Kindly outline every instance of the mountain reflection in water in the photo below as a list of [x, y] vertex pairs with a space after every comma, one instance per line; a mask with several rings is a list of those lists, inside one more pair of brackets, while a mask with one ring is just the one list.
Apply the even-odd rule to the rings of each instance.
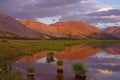
[[[87, 67], [89, 70], [87, 76], [87, 80], [120, 80], [120, 75], [119, 77], [120, 71], [120, 47], [120, 43], [117, 43], [113, 44], [108, 44], [86, 45], [81, 45], [69, 47], [67, 47], [62, 51], [59, 52], [55, 51], [55, 59], [63, 59], [64, 61], [64, 79], [62, 80], [74, 80], [74, 74], [71, 68], [71, 64], [74, 62], [78, 62], [80, 61], [84, 63]], [[14, 63], [13, 64], [13, 69], [19, 69], [23, 74], [26, 78], [26, 71], [25, 71], [28, 66], [34, 66], [36, 69], [35, 76], [35, 80], [57, 80], [56, 77], [56, 62], [49, 63], [51, 64], [46, 63], [46, 52], [48, 51], [42, 51], [37, 53], [32, 56], [26, 56], [20, 59]]]

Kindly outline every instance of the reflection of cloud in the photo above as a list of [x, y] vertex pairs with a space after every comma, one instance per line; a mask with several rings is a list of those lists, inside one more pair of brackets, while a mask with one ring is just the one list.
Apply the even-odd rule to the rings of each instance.
[[112, 75], [114, 73], [112, 71], [108, 70], [98, 69], [98, 73], [99, 72], [105, 75]]
[[120, 55], [115, 55], [109, 54], [106, 52], [103, 51], [95, 55], [97, 58], [109, 58], [120, 59]]
[[[34, 62], [38, 63], [43, 63], [48, 64], [46, 60], [46, 57], [39, 59]], [[54, 58], [55, 61], [50, 62], [55, 65], [57, 60], [56, 58]]]

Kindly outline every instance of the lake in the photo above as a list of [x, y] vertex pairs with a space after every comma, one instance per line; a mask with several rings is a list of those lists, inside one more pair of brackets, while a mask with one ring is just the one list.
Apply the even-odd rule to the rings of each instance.
[[120, 43], [113, 43], [109, 44], [97, 44], [87, 45], [81, 44], [83, 45], [70, 46], [72, 47], [67, 47], [62, 51], [54, 51], [55, 53], [55, 61], [50, 63], [47, 63], [46, 60], [46, 52], [48, 52], [49, 51], [44, 51], [36, 53], [32, 56], [25, 56], [18, 60], [14, 63], [13, 64], [13, 69], [15, 70], [17, 69], [21, 71], [23, 76], [26, 77], [26, 68], [29, 66], [34, 66], [36, 69], [35, 76], [35, 80], [59, 80], [56, 76], [57, 75], [56, 70], [57, 69], [56, 62], [57, 59], [62, 59], [64, 62], [64, 69], [63, 78], [61, 79], [60, 80], [75, 80], [74, 78], [74, 74], [71, 67], [72, 63], [76, 62], [80, 62], [84, 63], [87, 68], [88, 68], [87, 79], [88, 80], [120, 80]]

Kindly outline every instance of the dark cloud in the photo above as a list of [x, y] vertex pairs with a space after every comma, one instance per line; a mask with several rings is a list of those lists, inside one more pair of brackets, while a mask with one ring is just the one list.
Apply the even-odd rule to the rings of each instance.
[[65, 6], [68, 5], [76, 3], [80, 1], [83, 1], [81, 0], [35, 0], [37, 1], [36, 6], [40, 6], [38, 7], [42, 8], [40, 7], [44, 8], [57, 7]]
[[120, 10], [118, 9], [114, 9], [112, 10], [97, 12], [96, 12], [84, 14], [72, 15], [64, 16], [60, 19], [61, 21], [72, 20], [77, 20], [75, 21], [83, 20], [87, 22], [92, 24], [97, 23], [111, 23], [109, 22], [113, 23], [120, 22]]
[[[60, 1], [56, 0], [50, 0], [52, 1], [45, 0], [39, 1], [37, 0], [35, 4], [31, 4], [24, 6], [24, 10], [23, 8], [24, 11], [22, 11], [22, 14], [27, 14], [32, 16], [30, 17], [35, 17], [40, 18], [38, 17], [42, 18], [45, 17], [60, 16], [64, 16], [79, 13], [85, 13], [86, 11], [90, 11], [90, 9], [95, 10], [99, 9], [95, 6], [96, 5], [92, 6], [93, 4], [92, 0], [58, 0]], [[89, 9], [88, 7], [89, 5]], [[32, 6], [29, 6], [30, 5]]]
[[89, 17], [87, 18], [91, 18], [87, 20], [89, 23], [113, 23], [120, 22], [120, 9], [114, 9], [112, 10], [104, 11], [93, 13], [92, 13], [85, 15]]
[[113, 10], [103, 11], [94, 13], [88, 14], [91, 16], [109, 16], [113, 15], [118, 16], [120, 15], [120, 9], [111, 9]]
[[[6, 13], [11, 16], [12, 16], [16, 18], [25, 18], [29, 19], [38, 18], [46, 17], [59, 16], [63, 16], [67, 14], [79, 13], [82, 12], [82, 13], [87, 11], [90, 9], [94, 10], [96, 8], [93, 8], [93, 5], [91, 8], [92, 3], [89, 3], [93, 0], [28, 0], [30, 1], [26, 0], [2, 0], [2, 2], [0, 4], [0, 10]], [[88, 8], [87, 6], [89, 6], [89, 9]]]
[[115, 9], [111, 10], [98, 12], [99, 9], [103, 7], [103, 4], [102, 6], [95, 2], [97, 1], [93, 0], [0, 0], [0, 11], [4, 12], [9, 15], [15, 18], [33, 19], [37, 18], [52, 17], [57, 16], [61, 16], [61, 19], [59, 19], [63, 21], [70, 20], [75, 20], [80, 21], [78, 20], [83, 20], [89, 23], [105, 23], [112, 22], [110, 23], [119, 22], [120, 20], [120, 11], [119, 9]]
[[15, 17], [13, 18], [18, 18], [19, 16], [18, 15], [21, 11], [22, 13], [23, 6], [29, 4], [29, 2], [25, 0], [0, 0], [0, 11], [5, 13], [9, 15]]

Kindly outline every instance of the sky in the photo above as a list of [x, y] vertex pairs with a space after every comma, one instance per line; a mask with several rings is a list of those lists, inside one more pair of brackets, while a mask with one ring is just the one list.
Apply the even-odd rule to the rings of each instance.
[[85, 22], [98, 27], [99, 28], [105, 28], [109, 26], [120, 26], [120, 0], [0, 0], [0, 12], [2, 12], [17, 19], [30, 19], [39, 21], [47, 24], [51, 24], [60, 21], [68, 21], [72, 20], [77, 21], [85, 21]]

